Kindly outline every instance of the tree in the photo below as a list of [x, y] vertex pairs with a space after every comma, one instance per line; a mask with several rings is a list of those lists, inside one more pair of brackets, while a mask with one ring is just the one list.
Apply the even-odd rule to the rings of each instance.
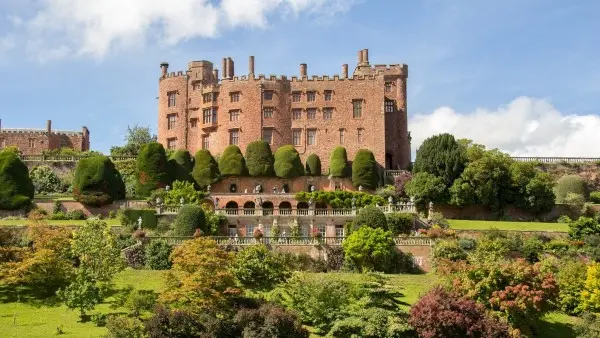
[[306, 175], [311, 176], [321, 176], [322, 172], [320, 159], [317, 155], [313, 153], [308, 156], [306, 160], [306, 165], [305, 169]]
[[566, 201], [569, 194], [577, 194], [585, 197], [586, 191], [585, 181], [580, 176], [576, 175], [565, 175], [558, 179], [554, 191], [556, 198], [556, 203], [562, 204]]
[[14, 152], [5, 150], [0, 152], [0, 210], [17, 210], [30, 204], [34, 196], [35, 189], [26, 166]]
[[337, 146], [333, 151], [330, 158], [329, 169], [329, 175], [336, 177], [348, 177], [348, 162], [347, 153], [345, 148], [341, 146]]
[[396, 212], [392, 213], [385, 214], [387, 221], [387, 228], [391, 231], [394, 236], [402, 235], [406, 235], [410, 234], [415, 227], [415, 216], [410, 213], [405, 213]]
[[170, 157], [169, 162], [171, 166], [171, 170], [173, 174], [173, 179], [176, 180], [195, 183], [195, 182], [191, 174], [194, 165], [190, 153], [186, 150], [176, 150]]
[[466, 158], [463, 148], [456, 140], [453, 135], [445, 133], [433, 136], [425, 139], [417, 151], [413, 170], [414, 174], [423, 172], [428, 173], [441, 178], [447, 187], [451, 186], [455, 179], [460, 176], [465, 166]]
[[73, 180], [73, 195], [76, 200], [84, 204], [94, 206], [100, 206], [112, 203], [113, 201], [125, 198], [125, 185], [119, 173], [108, 157], [104, 156], [95, 156], [93, 157], [83, 158], [78, 161]]
[[87, 311], [93, 310], [97, 304], [101, 302], [104, 297], [102, 290], [96, 281], [83, 274], [78, 274], [75, 280], [68, 286], [64, 289], [62, 289], [57, 292], [58, 296], [65, 304], [70, 309], [79, 309], [81, 320], [85, 317]]
[[299, 154], [293, 145], [285, 145], [280, 147], [279, 147], [275, 153], [274, 160], [274, 167], [275, 173], [277, 177], [290, 179], [302, 176], [304, 175], [304, 167], [301, 162]]
[[165, 187], [171, 183], [172, 179], [165, 151], [161, 143], [152, 142], [154, 143], [148, 143], [142, 146], [137, 157], [136, 170], [136, 179], [137, 177], [136, 191], [138, 195], [146, 197], [150, 196], [151, 192], [157, 189]]
[[270, 176], [274, 176], [274, 158], [269, 144], [262, 140], [252, 142], [247, 146], [245, 155], [246, 163], [249, 175], [255, 177]]
[[536, 213], [547, 212], [551, 210], [554, 205], [555, 197], [553, 190], [554, 184], [551, 176], [547, 173], [542, 172], [535, 168], [535, 163], [525, 162], [513, 162], [510, 167], [513, 187], [513, 199], [516, 206], [523, 209]]
[[86, 221], [86, 223], [73, 233], [73, 240], [71, 245], [73, 256], [79, 258], [78, 274], [84, 274], [95, 281], [102, 282], [109, 282], [115, 274], [123, 269], [123, 264], [120, 251], [116, 243], [116, 239], [109, 226], [105, 222], [99, 221]]
[[385, 214], [378, 207], [374, 206], [366, 206], [359, 211], [358, 214], [353, 221], [353, 228], [357, 229], [362, 226], [368, 226], [372, 228], [379, 228], [384, 230], [388, 230], [387, 224], [387, 220]]
[[148, 267], [153, 270], [167, 270], [171, 268], [171, 263], [169, 257], [173, 250], [172, 246], [164, 241], [158, 240], [154, 240], [149, 243], [145, 248], [146, 263]]
[[195, 233], [196, 229], [200, 229], [205, 235], [211, 234], [210, 230], [207, 226], [206, 218], [204, 210], [198, 205], [188, 204], [181, 207], [173, 223], [173, 229], [174, 235], [179, 236], [191, 236]]
[[386, 272], [389, 263], [394, 256], [395, 250], [395, 245], [391, 233], [380, 228], [374, 229], [370, 227], [360, 227], [359, 229], [350, 234], [342, 244], [344, 251], [346, 260], [352, 262], [355, 267], [361, 272], [374, 271]]
[[113, 146], [110, 150], [111, 156], [137, 156], [139, 153], [142, 146], [147, 143], [156, 142], [157, 138], [156, 135], [152, 134], [149, 126], [145, 127], [141, 127], [136, 124], [132, 127], [128, 126], [127, 129], [127, 134], [125, 137], [126, 144], [123, 146]]
[[583, 289], [581, 292], [581, 306], [582, 310], [590, 312], [600, 312], [600, 263], [593, 262], [587, 267], [587, 271]]
[[394, 177], [394, 186], [396, 190], [396, 195], [400, 197], [406, 196], [406, 193], [405, 188], [407, 183], [411, 180], [413, 176], [409, 171], [404, 171], [403, 169], [398, 175]]
[[231, 268], [232, 273], [241, 284], [246, 287], [259, 288], [263, 288], [268, 289], [288, 278], [291, 273], [280, 257], [276, 255], [264, 245], [252, 245], [237, 253]]
[[356, 154], [354, 160], [352, 164], [352, 181], [354, 186], [357, 187], [362, 186], [369, 189], [376, 189], [378, 182], [377, 163], [373, 154], [370, 150], [360, 149]]
[[445, 200], [446, 187], [442, 178], [433, 175], [425, 172], [420, 172], [413, 177], [405, 186], [405, 190], [407, 195], [414, 199], [414, 201], [420, 210], [424, 210], [430, 202], [441, 202]]
[[219, 162], [218, 164], [221, 175], [225, 177], [230, 176], [241, 176], [245, 175], [247, 170], [244, 157], [240, 149], [237, 145], [228, 145], [223, 152], [219, 158]]
[[30, 172], [30, 176], [34, 185], [36, 194], [47, 194], [64, 193], [68, 189], [68, 185], [61, 181], [57, 174], [48, 166], [44, 165], [40, 165], [33, 168]]
[[202, 149], [197, 152], [195, 156], [195, 161], [194, 168], [192, 174], [193, 178], [200, 187], [204, 188], [215, 183], [219, 181], [220, 177], [219, 169], [217, 164], [215, 160], [210, 151], [206, 149]]

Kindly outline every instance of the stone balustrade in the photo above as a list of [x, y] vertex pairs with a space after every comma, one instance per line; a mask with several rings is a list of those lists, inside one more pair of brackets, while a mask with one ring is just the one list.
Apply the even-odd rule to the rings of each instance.
[[[81, 159], [90, 156], [81, 156], [59, 155], [20, 155], [20, 159], [24, 162], [77, 162]], [[110, 160], [114, 162], [127, 161], [132, 160], [136, 160], [136, 156], [109, 156]]]
[[[318, 245], [341, 246], [346, 237], [323, 237], [319, 238], [307, 237], [264, 237], [257, 239], [250, 237], [238, 237], [214, 236], [210, 238], [215, 240], [218, 245], [225, 245], [244, 246], [260, 244], [279, 245], [288, 245], [301, 246]], [[397, 246], [430, 246], [434, 244], [434, 240], [429, 238], [417, 237], [395, 237], [394, 241]], [[193, 237], [185, 237], [165, 236], [161, 237], [155, 236], [148, 237], [149, 241], [161, 240], [173, 246], [181, 245], [184, 241], [193, 239]]]

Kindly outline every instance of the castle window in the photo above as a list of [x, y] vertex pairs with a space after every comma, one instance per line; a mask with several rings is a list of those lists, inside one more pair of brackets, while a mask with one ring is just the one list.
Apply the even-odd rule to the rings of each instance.
[[193, 118], [191, 119], [190, 120], [190, 124], [191, 128], [196, 128], [198, 123], [198, 118]]
[[315, 108], [311, 108], [307, 109], [307, 119], [315, 119], [316, 117], [316, 113], [317, 109]]
[[362, 143], [363, 142], [363, 138], [364, 130], [363, 128], [359, 128], [358, 127], [357, 132], [358, 143]]
[[301, 109], [292, 109], [292, 118], [293, 120], [297, 120], [301, 119], [302, 111]]
[[229, 130], [229, 141], [230, 145], [238, 145], [239, 143], [239, 129]]
[[212, 122], [213, 112], [212, 106], [211, 108], [207, 108], [203, 109], [203, 124], [208, 124]]
[[167, 127], [168, 130], [174, 129], [176, 125], [176, 114], [171, 114], [167, 115], [168, 124]]
[[362, 104], [363, 100], [361, 99], [357, 100], [353, 100], [352, 102], [353, 106], [353, 118], [360, 118], [362, 115]]
[[316, 143], [316, 129], [308, 129], [307, 132], [307, 144], [310, 145], [315, 145]]
[[323, 118], [326, 120], [331, 120], [332, 118], [333, 112], [333, 108], [323, 108]]
[[239, 92], [233, 92], [231, 93], [230, 94], [230, 101], [233, 102], [239, 102], [240, 94]]
[[204, 94], [203, 95], [203, 103], [212, 102], [213, 95], [211, 94], [213, 93], [206, 93]]
[[265, 100], [269, 101], [273, 99], [273, 91], [265, 91], [263, 94], [263, 96], [264, 100]]
[[263, 128], [263, 140], [268, 143], [271, 144], [272, 144], [273, 136], [273, 129], [269, 128], [265, 128], [264, 130]]
[[31, 138], [27, 140], [29, 141], [28, 142], [29, 148], [35, 148], [35, 139]]
[[340, 129], [339, 132], [339, 142], [340, 144], [344, 144], [345, 138], [345, 131], [344, 129]]
[[269, 118], [273, 118], [273, 108], [271, 107], [267, 107], [263, 108], [263, 116], [265, 119]]
[[193, 90], [198, 90], [202, 89], [202, 83], [197, 83], [193, 84]]
[[392, 83], [390, 82], [386, 82], [385, 85], [385, 92], [391, 92], [392, 90]]
[[202, 138], [202, 149], [209, 149], [210, 145], [210, 135], [203, 135]]
[[316, 92], [312, 91], [308, 91], [310, 92], [307, 92], [307, 100], [308, 102], [312, 102], [316, 101]]
[[327, 101], [331, 101], [332, 99], [332, 92], [331, 90], [328, 90], [324, 91], [324, 100]]
[[175, 107], [176, 105], [176, 92], [169, 92], [167, 93], [168, 99], [168, 107]]
[[299, 92], [293, 92], [292, 95], [292, 102], [300, 102], [301, 100], [301, 93]]
[[240, 112], [239, 110], [233, 110], [229, 112], [230, 117], [230, 121], [233, 122], [234, 122], [239, 120], [239, 116]]
[[301, 139], [302, 131], [298, 129], [294, 129], [292, 132], [293, 145], [296, 146], [302, 145], [301, 144]]
[[167, 140], [167, 148], [172, 150], [176, 149], [176, 146], [177, 138], [170, 138], [168, 139]]
[[385, 112], [388, 113], [393, 113], [395, 110], [395, 101], [393, 100], [385, 100]]

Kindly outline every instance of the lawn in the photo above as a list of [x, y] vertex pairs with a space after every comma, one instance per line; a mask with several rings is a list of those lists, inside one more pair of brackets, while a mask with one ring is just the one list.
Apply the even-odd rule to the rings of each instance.
[[[80, 226], [82, 225], [87, 221], [83, 220], [44, 220], [48, 225], [71, 226]], [[27, 225], [28, 221], [27, 219], [18, 219], [16, 220], [0, 220], [0, 226], [16, 226]], [[120, 226], [120, 223], [118, 219], [105, 219], [101, 221], [107, 222], [106, 223], [111, 226]]]
[[496, 221], [465, 220], [448, 220], [450, 224], [450, 228], [456, 230], [489, 230], [494, 228], [499, 230], [512, 231], [536, 231], [559, 232], [568, 232], [568, 225], [564, 223], [527, 222]]

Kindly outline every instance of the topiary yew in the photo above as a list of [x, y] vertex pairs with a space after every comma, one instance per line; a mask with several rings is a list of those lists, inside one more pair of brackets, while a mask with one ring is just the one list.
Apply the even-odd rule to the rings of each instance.
[[15, 152], [9, 151], [0, 151], [0, 209], [7, 210], [15, 210], [29, 205], [34, 196], [35, 189], [26, 166], [19, 158]]
[[192, 175], [197, 184], [201, 187], [205, 187], [209, 185], [213, 184], [219, 181], [220, 177], [219, 169], [217, 164], [214, 158], [211, 154], [209, 150], [203, 149], [197, 152], [195, 156], [195, 162], [193, 171]]
[[377, 187], [378, 179], [379, 179], [377, 171], [377, 163], [373, 154], [370, 150], [360, 149], [356, 154], [355, 158], [352, 164], [352, 182], [355, 187], [361, 186], [365, 188], [371, 189], [375, 189]]
[[361, 209], [358, 213], [353, 222], [353, 228], [357, 229], [362, 226], [368, 226], [374, 228], [380, 228], [384, 230], [388, 230], [387, 219], [385, 215], [382, 210], [375, 206], [370, 205]]
[[146, 197], [150, 195], [153, 190], [165, 187], [173, 181], [170, 172], [166, 154], [162, 144], [154, 142], [150, 142], [142, 146], [137, 157], [136, 170], [136, 176], [137, 180], [136, 185], [136, 193], [140, 196]]
[[83, 158], [78, 162], [75, 172], [73, 182], [73, 195], [76, 200], [86, 205], [95, 206], [100, 206], [112, 203], [113, 201], [125, 198], [125, 186], [121, 176], [110, 159], [105, 156], [93, 156], [95, 157]]
[[194, 180], [191, 174], [194, 165], [190, 153], [186, 150], [176, 150], [170, 157], [169, 162], [173, 175], [173, 179], [181, 181], [194, 182]]
[[330, 159], [329, 168], [329, 174], [334, 177], [348, 177], [348, 161], [346, 149], [341, 146], [337, 146], [333, 151]]
[[261, 176], [274, 176], [274, 158], [269, 144], [261, 139], [250, 143], [247, 147], [245, 156], [248, 172], [250, 176], [260, 177]]
[[306, 160], [306, 175], [311, 176], [321, 176], [322, 171], [321, 168], [321, 163], [320, 159], [317, 155], [313, 153], [314, 154], [310, 154]]
[[237, 145], [229, 145], [224, 151], [220, 157], [218, 165], [219, 166], [219, 170], [222, 176], [241, 176], [245, 175], [246, 171], [246, 167], [245, 160], [242, 153], [240, 149]]
[[304, 168], [300, 159], [300, 156], [294, 146], [290, 145], [285, 145], [279, 148], [278, 148], [275, 154], [275, 158], [274, 167], [277, 177], [290, 179], [305, 175], [304, 174]]
[[446, 186], [450, 187], [456, 179], [460, 176], [464, 169], [467, 161], [465, 150], [451, 134], [445, 133], [443, 134], [435, 135], [425, 139], [421, 145], [417, 150], [413, 170], [414, 173], [426, 172], [442, 178]]
[[209, 234], [210, 230], [207, 225], [206, 215], [203, 209], [198, 205], [189, 204], [181, 207], [173, 223], [173, 233], [177, 236], [191, 236], [195, 234], [196, 229], [200, 229], [203, 234]]

